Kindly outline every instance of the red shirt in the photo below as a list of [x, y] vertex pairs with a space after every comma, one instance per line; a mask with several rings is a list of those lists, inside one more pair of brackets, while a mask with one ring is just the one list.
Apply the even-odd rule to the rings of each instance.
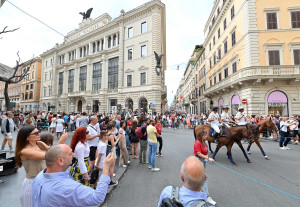
[[129, 129], [130, 131], [131, 129], [131, 124], [132, 126], [131, 121], [132, 120], [128, 120], [127, 122], [127, 126]]
[[50, 115], [48, 117], [49, 122], [51, 122], [51, 121], [53, 117], [54, 116]]
[[194, 155], [197, 155], [197, 152], [201, 152], [201, 154], [206, 155], [208, 154], [208, 148], [205, 142], [205, 147], [203, 147], [199, 140], [196, 140], [194, 144]]
[[155, 125], [155, 127], [157, 131], [157, 132], [160, 136], [162, 131], [162, 126], [160, 125], [161, 126]]

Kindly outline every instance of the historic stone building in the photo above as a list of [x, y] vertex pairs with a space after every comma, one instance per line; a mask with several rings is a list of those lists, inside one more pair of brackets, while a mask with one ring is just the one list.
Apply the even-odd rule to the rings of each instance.
[[[159, 112], [164, 111], [162, 102], [166, 102], [166, 95], [165, 77], [166, 61], [166, 28], [165, 5], [159, 0], [153, 0], [128, 12], [122, 10], [119, 17], [113, 19], [106, 13], [94, 19], [89, 18], [84, 20], [79, 24], [79, 28], [72, 31], [65, 36], [64, 42], [45, 52], [41, 56], [43, 60], [43, 68], [41, 94], [40, 104], [42, 109], [55, 111], [78, 112], [90, 110], [96, 112], [111, 112], [116, 106], [130, 110], [134, 110], [138, 108], [149, 110], [149, 105], [153, 103], [152, 108]], [[154, 51], [164, 55], [161, 62], [162, 69], [160, 73], [156, 73], [156, 62]]]
[[[209, 17], [204, 30], [205, 36], [205, 40], [203, 44], [204, 51], [198, 56], [194, 69], [198, 75], [199, 82], [194, 89], [198, 94], [198, 108], [197, 113], [204, 112], [215, 106], [221, 107], [225, 105], [231, 107], [231, 113], [235, 114], [239, 106], [244, 106], [245, 112], [249, 115], [259, 115], [274, 114], [287, 115], [300, 114], [300, 38], [299, 34], [300, 30], [300, 12], [299, 1], [295, 0], [283, 1], [263, 0], [265, 1], [251, 0], [217, 0]], [[246, 100], [247, 104], [242, 104], [242, 99]]]

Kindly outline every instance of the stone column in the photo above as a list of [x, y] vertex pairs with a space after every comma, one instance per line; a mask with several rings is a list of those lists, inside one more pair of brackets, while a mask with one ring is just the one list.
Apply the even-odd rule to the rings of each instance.
[[102, 74], [101, 89], [105, 91], [103, 92], [106, 92], [108, 88], [108, 62], [107, 57], [106, 55], [102, 55], [102, 62], [103, 60], [102, 69]]
[[73, 92], [78, 92], [79, 90], [79, 76], [80, 70], [78, 65], [77, 63], [73, 66], [75, 67], [74, 70], [75, 70], [74, 73], [74, 88]]

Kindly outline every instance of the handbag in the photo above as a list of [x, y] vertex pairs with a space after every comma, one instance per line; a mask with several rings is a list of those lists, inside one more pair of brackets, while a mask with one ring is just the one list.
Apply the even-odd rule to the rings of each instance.
[[94, 165], [91, 171], [89, 184], [90, 183], [91, 184], [95, 184], [95, 183], [98, 178], [99, 174], [99, 171]]

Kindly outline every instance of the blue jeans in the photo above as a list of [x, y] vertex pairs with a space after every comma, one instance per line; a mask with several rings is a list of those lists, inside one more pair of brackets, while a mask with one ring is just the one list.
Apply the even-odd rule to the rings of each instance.
[[148, 143], [149, 145], [148, 160], [149, 165], [153, 167], [151, 168], [155, 168], [156, 155], [157, 147], [157, 143], [154, 143], [149, 141]]
[[279, 146], [281, 147], [285, 146], [285, 148], [291, 139], [289, 136], [290, 135], [286, 132], [282, 132], [280, 138]]

